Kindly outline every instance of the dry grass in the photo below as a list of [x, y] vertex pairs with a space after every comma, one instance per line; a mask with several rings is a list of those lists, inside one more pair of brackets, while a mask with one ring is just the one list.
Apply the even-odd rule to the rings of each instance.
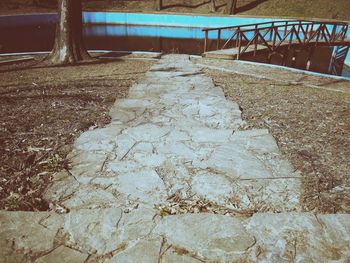
[[282, 152], [303, 175], [303, 193], [302, 204], [305, 210], [329, 213], [340, 212], [350, 212], [350, 105], [350, 94], [315, 89], [301, 85], [293, 85], [276, 81], [234, 74], [223, 73], [215, 71], [207, 70], [208, 74], [214, 79], [216, 83], [224, 88], [226, 96], [235, 101], [243, 108], [243, 118], [248, 122], [249, 128], [268, 128], [277, 141]]
[[0, 67], [0, 120], [0, 209], [11, 210], [47, 210], [47, 204], [42, 198], [42, 193], [46, 188], [54, 173], [69, 166], [66, 156], [70, 151], [74, 139], [83, 131], [92, 126], [102, 127], [110, 121], [108, 114], [109, 109], [116, 98], [122, 98], [127, 95], [129, 87], [139, 79], [152, 63], [148, 61], [120, 61], [64, 67], [41, 67], [37, 64], [33, 69], [33, 62], [23, 64], [10, 67]]
[[[326, 0], [310, 0], [306, 1], [302, 0], [260, 0], [240, 0], [237, 5], [239, 14], [253, 16], [297, 17], [321, 18], [345, 20], [350, 20], [350, 0], [336, 0], [332, 1]], [[134, 12], [155, 12], [155, 0], [83, 0], [85, 10]], [[216, 9], [215, 13], [212, 12], [210, 0], [163, 0], [165, 8], [161, 11], [170, 12], [181, 13], [224, 14], [226, 7], [226, 0], [216, 0]], [[52, 12], [56, 10], [55, 0], [41, 0], [41, 4], [37, 6], [33, 6], [31, 0], [2, 0], [0, 3], [0, 14], [13, 14], [24, 13], [47, 12]]]
[[350, 0], [335, 0], [331, 1], [327, 0], [307, 0], [309, 1], [301, 0], [267, 0], [262, 3], [255, 8], [244, 13], [250, 15], [268, 16], [291, 17], [321, 18], [343, 20], [350, 20]]

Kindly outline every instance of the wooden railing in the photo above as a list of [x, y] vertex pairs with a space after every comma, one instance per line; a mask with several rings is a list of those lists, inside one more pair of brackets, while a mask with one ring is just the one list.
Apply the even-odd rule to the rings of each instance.
[[[258, 50], [258, 46], [261, 45], [265, 46], [270, 52], [275, 52], [282, 46], [300, 45], [304, 46], [312, 44], [316, 46], [319, 45], [350, 45], [349, 39], [346, 39], [349, 24], [341, 22], [335, 22], [323, 21], [323, 22], [303, 20], [289, 20], [287, 21], [276, 21], [227, 27], [209, 28], [202, 29], [205, 33], [204, 52], [208, 51], [209, 33], [213, 31], [217, 31], [216, 45], [216, 49], [222, 49], [234, 47], [237, 47], [236, 54], [238, 60], [242, 54], [243, 54], [249, 50], [251, 53], [253, 47], [254, 56]], [[232, 31], [232, 35], [226, 39], [222, 39], [222, 32], [225, 31]]]
[[343, 68], [345, 60], [350, 48], [350, 45], [346, 45], [348, 46], [336, 46], [331, 59], [330, 64], [329, 72], [333, 75], [341, 75], [342, 73]]

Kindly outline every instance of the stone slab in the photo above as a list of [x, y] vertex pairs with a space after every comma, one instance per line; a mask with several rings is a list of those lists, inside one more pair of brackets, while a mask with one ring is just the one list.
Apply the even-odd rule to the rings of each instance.
[[84, 263], [88, 257], [90, 255], [86, 254], [83, 254], [77, 251], [64, 246], [60, 246], [48, 254], [35, 260], [35, 263], [60, 263], [65, 262], [80, 263]]
[[[59, 214], [48, 212], [14, 212], [0, 211], [0, 235], [3, 245], [0, 254], [5, 253], [4, 257], [12, 253], [13, 252], [20, 251], [24, 254], [41, 253], [48, 252], [54, 248], [54, 241], [59, 229], [63, 223], [63, 218]], [[50, 217], [50, 224], [42, 223]]]
[[193, 253], [203, 260], [215, 261], [232, 262], [236, 260], [250, 248], [254, 245], [256, 241], [253, 235], [248, 234], [242, 224], [240, 219], [224, 216], [200, 213], [202, 214], [191, 214], [165, 217], [157, 226], [155, 233], [165, 236], [168, 243], [180, 248], [182, 248], [189, 252]]

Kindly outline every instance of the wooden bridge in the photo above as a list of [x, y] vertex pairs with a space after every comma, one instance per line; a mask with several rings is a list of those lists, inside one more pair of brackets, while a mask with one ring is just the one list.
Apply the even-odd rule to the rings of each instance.
[[227, 59], [242, 59], [247, 57], [254, 58], [261, 51], [268, 52], [268, 57], [267, 62], [270, 63], [272, 56], [276, 55], [281, 57], [283, 62], [285, 60], [286, 50], [290, 50], [291, 48], [300, 50], [322, 46], [336, 47], [331, 60], [330, 73], [340, 75], [350, 46], [350, 39], [346, 37], [350, 24], [343, 22], [339, 22], [299, 20], [288, 20], [286, 21], [274, 21], [261, 23], [227, 27], [209, 28], [202, 29], [205, 33], [204, 50], [203, 56]]

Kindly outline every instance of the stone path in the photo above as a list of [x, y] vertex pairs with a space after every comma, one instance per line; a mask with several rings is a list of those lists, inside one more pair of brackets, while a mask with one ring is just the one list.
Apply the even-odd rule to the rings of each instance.
[[350, 262], [350, 215], [320, 215], [299, 212], [300, 176], [281, 155], [274, 139], [266, 130], [252, 130], [242, 131], [241, 113], [238, 105], [226, 100], [221, 89], [184, 55], [169, 55], [162, 58], [147, 74], [143, 82], [130, 88], [129, 98], [117, 101], [111, 111], [112, 123], [106, 128], [87, 131], [80, 136], [70, 157], [73, 165], [69, 173], [59, 173], [45, 195], [51, 203], [52, 211], [39, 213], [17, 212], [0, 212], [0, 239], [1, 245], [0, 262], [331, 262]]

